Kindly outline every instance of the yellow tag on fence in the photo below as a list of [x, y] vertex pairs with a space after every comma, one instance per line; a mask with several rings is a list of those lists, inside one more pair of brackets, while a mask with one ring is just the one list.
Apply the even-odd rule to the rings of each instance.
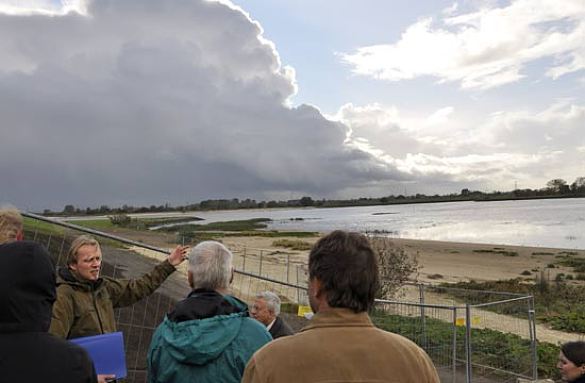
[[[481, 322], [481, 317], [477, 316], [473, 316], [471, 319], [471, 325], [473, 326], [475, 325], [476, 326], [480, 324]], [[457, 318], [456, 321], [456, 325], [459, 326], [464, 326], [466, 325], [466, 321], [465, 318]]]
[[312, 313], [310, 306], [304, 305], [299, 305], [298, 308], [298, 313], [297, 315], [301, 317], [305, 317], [306, 315], [307, 314]]

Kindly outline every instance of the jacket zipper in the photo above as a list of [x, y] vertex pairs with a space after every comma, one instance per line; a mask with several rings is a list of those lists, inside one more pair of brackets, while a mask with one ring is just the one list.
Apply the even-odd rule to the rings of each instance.
[[101, 334], [104, 334], [104, 331], [102, 322], [97, 304], [96, 293], [95, 289], [92, 286], [92, 299], [93, 303], [96, 313], [98, 321], [100, 328]]

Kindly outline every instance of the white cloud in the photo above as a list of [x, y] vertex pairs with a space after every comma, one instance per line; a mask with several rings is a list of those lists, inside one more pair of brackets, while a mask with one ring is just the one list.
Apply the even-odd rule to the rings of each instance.
[[546, 70], [546, 75], [554, 79], [564, 75], [585, 69], [585, 3], [581, 0], [517, 0], [505, 7], [484, 8], [475, 12], [445, 17], [435, 21], [431, 18], [424, 18], [407, 28], [399, 40], [393, 44], [362, 47], [353, 53], [343, 55], [343, 60], [352, 66], [355, 73], [384, 80], [395, 81], [410, 79], [421, 76], [432, 76], [443, 82], [459, 82], [464, 89], [487, 89], [518, 81], [525, 76], [522, 71], [526, 65], [540, 59], [553, 58], [556, 62]]
[[15, 15], [36, 15], [55, 16], [64, 15], [70, 12], [76, 12], [85, 15], [87, 14], [87, 1], [83, 0], [63, 0], [59, 2], [48, 0], [2, 0], [0, 3], [0, 14]]
[[[441, 108], [426, 118], [405, 117], [395, 106], [385, 107], [378, 104], [363, 106], [346, 105], [340, 109], [336, 117], [352, 128], [348, 140], [356, 147], [377, 157], [389, 165], [410, 176], [406, 178], [430, 185], [439, 181], [483, 184], [510, 185], [510, 179], [521, 180], [526, 187], [542, 187], [548, 179], [562, 177], [569, 179], [583, 172], [585, 137], [584, 131], [585, 105], [578, 105], [569, 100], [561, 100], [540, 111], [530, 109], [519, 111], [501, 111], [485, 116], [474, 115], [467, 121], [454, 118], [451, 107]], [[438, 128], [436, 123], [449, 116], [448, 128]]]
[[454, 107], [448, 106], [450, 107], [445, 107], [438, 110], [431, 115], [426, 119], [427, 123], [432, 125], [445, 124], [449, 121], [449, 117], [454, 111]]

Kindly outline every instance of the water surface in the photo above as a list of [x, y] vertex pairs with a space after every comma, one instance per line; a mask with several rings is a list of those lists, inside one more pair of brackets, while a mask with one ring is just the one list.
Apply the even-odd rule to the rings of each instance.
[[337, 208], [268, 209], [202, 212], [195, 212], [196, 215], [207, 220], [200, 223], [257, 218], [269, 218], [274, 221], [269, 225], [269, 229], [328, 232], [337, 229], [356, 231], [377, 231], [401, 238], [465, 242], [581, 249], [585, 249], [585, 198], [569, 199], [509, 201], [487, 202], [458, 202]]

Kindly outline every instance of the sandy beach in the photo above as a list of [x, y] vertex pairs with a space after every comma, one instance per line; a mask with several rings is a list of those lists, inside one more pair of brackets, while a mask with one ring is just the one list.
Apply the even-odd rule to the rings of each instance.
[[[543, 269], [546, 277], [553, 281], [558, 273], [574, 274], [571, 268], [556, 265], [552, 268], [548, 266], [559, 261], [558, 256], [569, 254], [574, 257], [585, 257], [585, 250], [577, 250], [464, 243], [401, 239], [393, 239], [394, 246], [402, 247], [410, 256], [417, 258], [419, 266], [418, 273], [412, 275], [412, 280], [427, 284], [450, 283], [473, 280], [479, 282], [522, 278], [532, 282]], [[307, 280], [306, 267], [309, 251], [296, 251], [273, 245], [276, 240], [285, 239], [296, 241], [300, 238], [288, 237], [236, 236], [220, 238], [234, 253], [234, 264], [237, 269], [279, 280], [302, 285]], [[506, 332], [516, 333], [525, 338], [529, 336], [523, 325], [518, 330], [516, 320], [489, 311], [477, 310], [475, 315], [481, 316], [481, 327], [487, 327]], [[539, 340], [555, 344], [581, 338], [582, 334], [573, 334], [552, 330], [543, 324], [537, 324], [537, 336]], [[246, 300], [252, 299], [255, 292], [261, 290], [260, 283], [246, 279], [233, 284], [234, 293]], [[155, 234], [146, 242], [162, 247], [169, 247], [168, 236], [158, 238]], [[283, 298], [291, 294], [290, 299], [295, 300], [297, 290], [284, 288], [278, 292]], [[163, 255], [147, 250], [132, 248], [139, 253], [160, 259]], [[301, 238], [303, 242], [314, 243], [320, 238], [319, 237]], [[451, 303], [439, 301], [445, 297], [427, 296], [435, 303]], [[401, 299], [418, 301], [418, 297], [402, 296]], [[186, 274], [186, 265], [181, 265], [181, 271]], [[576, 280], [569, 283], [583, 283]]]
[[[469, 281], [488, 281], [518, 278], [534, 279], [539, 270], [544, 270], [547, 277], [553, 280], [558, 273], [572, 274], [571, 268], [561, 267], [549, 268], [548, 265], [556, 261], [556, 256], [566, 254], [566, 252], [576, 253], [575, 257], [585, 257], [585, 250], [576, 250], [495, 245], [402, 239], [392, 239], [395, 245], [402, 248], [411, 256], [417, 259], [419, 266], [419, 273], [412, 277], [421, 282], [430, 283]], [[297, 262], [306, 262], [308, 251], [297, 251], [287, 250], [273, 246], [274, 238], [260, 237], [227, 237], [222, 240], [227, 246], [238, 252], [245, 248], [262, 250], [269, 254], [282, 250]], [[318, 238], [301, 238], [302, 241], [314, 243]], [[518, 255], [511, 256], [503, 254], [507, 252]], [[521, 275], [527, 271], [531, 275]], [[287, 238], [293, 241], [297, 238]]]

